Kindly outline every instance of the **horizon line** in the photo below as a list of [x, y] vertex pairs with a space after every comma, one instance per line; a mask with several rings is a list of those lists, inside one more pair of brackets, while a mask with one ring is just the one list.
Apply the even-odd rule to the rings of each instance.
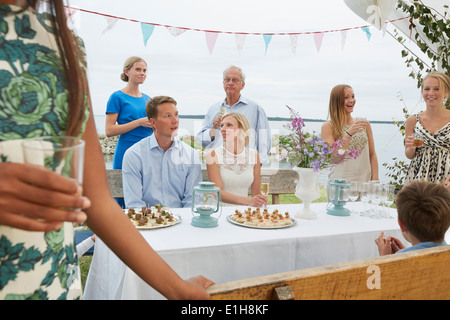
[[[401, 121], [375, 120], [369, 120], [370, 123], [376, 123], [389, 124], [402, 123], [405, 121]], [[204, 119], [204, 115], [179, 115], [180, 120], [181, 119]], [[268, 121], [281, 121], [288, 122], [292, 120], [290, 118], [280, 117], [267, 117]], [[327, 120], [321, 119], [301, 118], [306, 122], [324, 122]], [[99, 114], [95, 115], [94, 113], [94, 116], [106, 116], [103, 114]]]

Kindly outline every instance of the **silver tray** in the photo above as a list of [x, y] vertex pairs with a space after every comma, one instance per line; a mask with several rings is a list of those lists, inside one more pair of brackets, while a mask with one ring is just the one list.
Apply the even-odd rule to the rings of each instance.
[[279, 226], [258, 226], [248, 225], [234, 221], [233, 215], [228, 215], [227, 218], [228, 221], [233, 224], [243, 227], [258, 229], [281, 229], [291, 227], [295, 225], [296, 224], [296, 220], [293, 218], [291, 218], [291, 224]]

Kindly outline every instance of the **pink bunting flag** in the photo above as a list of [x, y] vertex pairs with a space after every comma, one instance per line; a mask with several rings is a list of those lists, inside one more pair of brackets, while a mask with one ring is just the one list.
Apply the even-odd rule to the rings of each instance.
[[235, 40], [239, 54], [241, 54], [246, 38], [246, 34], [235, 34]]
[[211, 56], [215, 45], [216, 40], [218, 36], [218, 32], [211, 32], [205, 31], [205, 34], [206, 42]]
[[321, 46], [324, 34], [325, 33], [321, 32], [319, 33], [315, 33], [313, 37], [314, 37], [315, 45], [318, 52], [320, 51]]

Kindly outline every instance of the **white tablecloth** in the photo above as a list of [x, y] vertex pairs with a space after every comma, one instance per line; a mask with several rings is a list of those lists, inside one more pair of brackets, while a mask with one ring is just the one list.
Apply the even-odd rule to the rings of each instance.
[[[227, 216], [233, 213], [236, 208], [244, 207], [225, 206], [219, 220], [219, 226], [214, 228], [198, 228], [191, 225], [192, 215], [190, 209], [171, 209], [174, 213], [181, 216], [182, 222], [174, 226], [158, 229], [140, 231], [146, 240], [179, 275], [185, 279], [198, 275], [202, 275], [218, 283], [243, 279], [319, 266], [339, 263], [378, 256], [378, 250], [374, 240], [381, 232], [399, 238], [405, 245], [409, 244], [401, 236], [396, 216], [396, 210], [390, 209], [392, 218], [376, 219], [354, 215], [344, 217], [334, 216], [326, 214], [326, 203], [318, 203], [311, 206], [319, 216], [314, 220], [296, 219], [296, 225], [287, 228], [264, 230], [237, 226], [227, 221]], [[97, 237], [93, 257], [85, 288], [84, 299], [162, 299], [163, 297], [144, 282], [131, 270], [122, 263], [117, 256]], [[288, 211], [293, 218], [303, 205], [279, 205], [267, 206], [270, 213], [276, 208], [282, 213]], [[116, 236], [121, 236], [119, 229]]]

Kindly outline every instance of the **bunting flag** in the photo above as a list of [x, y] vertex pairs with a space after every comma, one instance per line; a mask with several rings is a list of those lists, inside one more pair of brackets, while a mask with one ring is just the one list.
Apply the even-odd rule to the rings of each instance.
[[240, 34], [235, 33], [235, 40], [238, 52], [240, 55], [242, 52], [243, 48], [246, 38], [246, 34], [244, 34], [238, 33]]
[[212, 52], [215, 45], [216, 39], [217, 41], [218, 33], [216, 32], [205, 32], [205, 36], [208, 49], [210, 53], [211, 56], [212, 54]]
[[265, 43], [265, 54], [267, 53], [267, 49], [270, 42], [272, 38], [272, 34], [263, 34], [263, 38]]
[[152, 34], [154, 29], [154, 25], [145, 23], [141, 23], [141, 28], [143, 37], [144, 45], [144, 46], [148, 46], [147, 45], [148, 40]]
[[371, 35], [369, 27], [361, 27], [361, 30], [365, 32], [368, 40], [369, 42], [371, 38]]
[[341, 30], [341, 49], [343, 50], [345, 45], [347, 34], [347, 30]]
[[298, 35], [296, 34], [291, 34], [290, 37], [290, 41], [291, 49], [294, 55], [296, 54], [297, 45], [298, 41]]
[[113, 18], [107, 17], [106, 18], [107, 27], [102, 31], [101, 35], [103, 35], [114, 28], [118, 20]]
[[[100, 33], [103, 35], [115, 27], [118, 20], [123, 20], [140, 23], [143, 38], [144, 46], [147, 46], [148, 41], [154, 30], [155, 26], [166, 28], [175, 38], [187, 31], [204, 32], [207, 45], [210, 55], [212, 54], [217, 38], [220, 33], [230, 34], [234, 34], [236, 46], [239, 54], [241, 54], [244, 46], [247, 35], [262, 35], [265, 43], [265, 53], [267, 53], [269, 43], [271, 42], [273, 36], [284, 36], [289, 35], [292, 53], [296, 54], [297, 44], [299, 35], [308, 35], [313, 34], [313, 37], [317, 52], [320, 52], [323, 39], [325, 33], [341, 32], [341, 47], [343, 51], [345, 44], [347, 35], [347, 31], [351, 30], [360, 29], [366, 34], [368, 40], [370, 41], [372, 35], [368, 26], [363, 26], [334, 30], [299, 32], [263, 33], [254, 33], [238, 32], [211, 30], [206, 30], [191, 28], [172, 26], [140, 21], [106, 14], [73, 7], [65, 6], [68, 23], [72, 20], [76, 12], [83, 12], [102, 16], [106, 17], [107, 27]], [[411, 19], [411, 17], [404, 17], [390, 21], [386, 21], [383, 27], [383, 37], [386, 31], [386, 27], [387, 23], [407, 19]]]
[[168, 31], [172, 34], [172, 36], [176, 37], [182, 34], [187, 31], [187, 29], [174, 27], [169, 26], [167, 27]]
[[320, 33], [315, 33], [313, 37], [314, 39], [315, 45], [318, 53], [320, 50], [321, 46], [324, 35], [324, 33], [322, 32], [318, 32]]

